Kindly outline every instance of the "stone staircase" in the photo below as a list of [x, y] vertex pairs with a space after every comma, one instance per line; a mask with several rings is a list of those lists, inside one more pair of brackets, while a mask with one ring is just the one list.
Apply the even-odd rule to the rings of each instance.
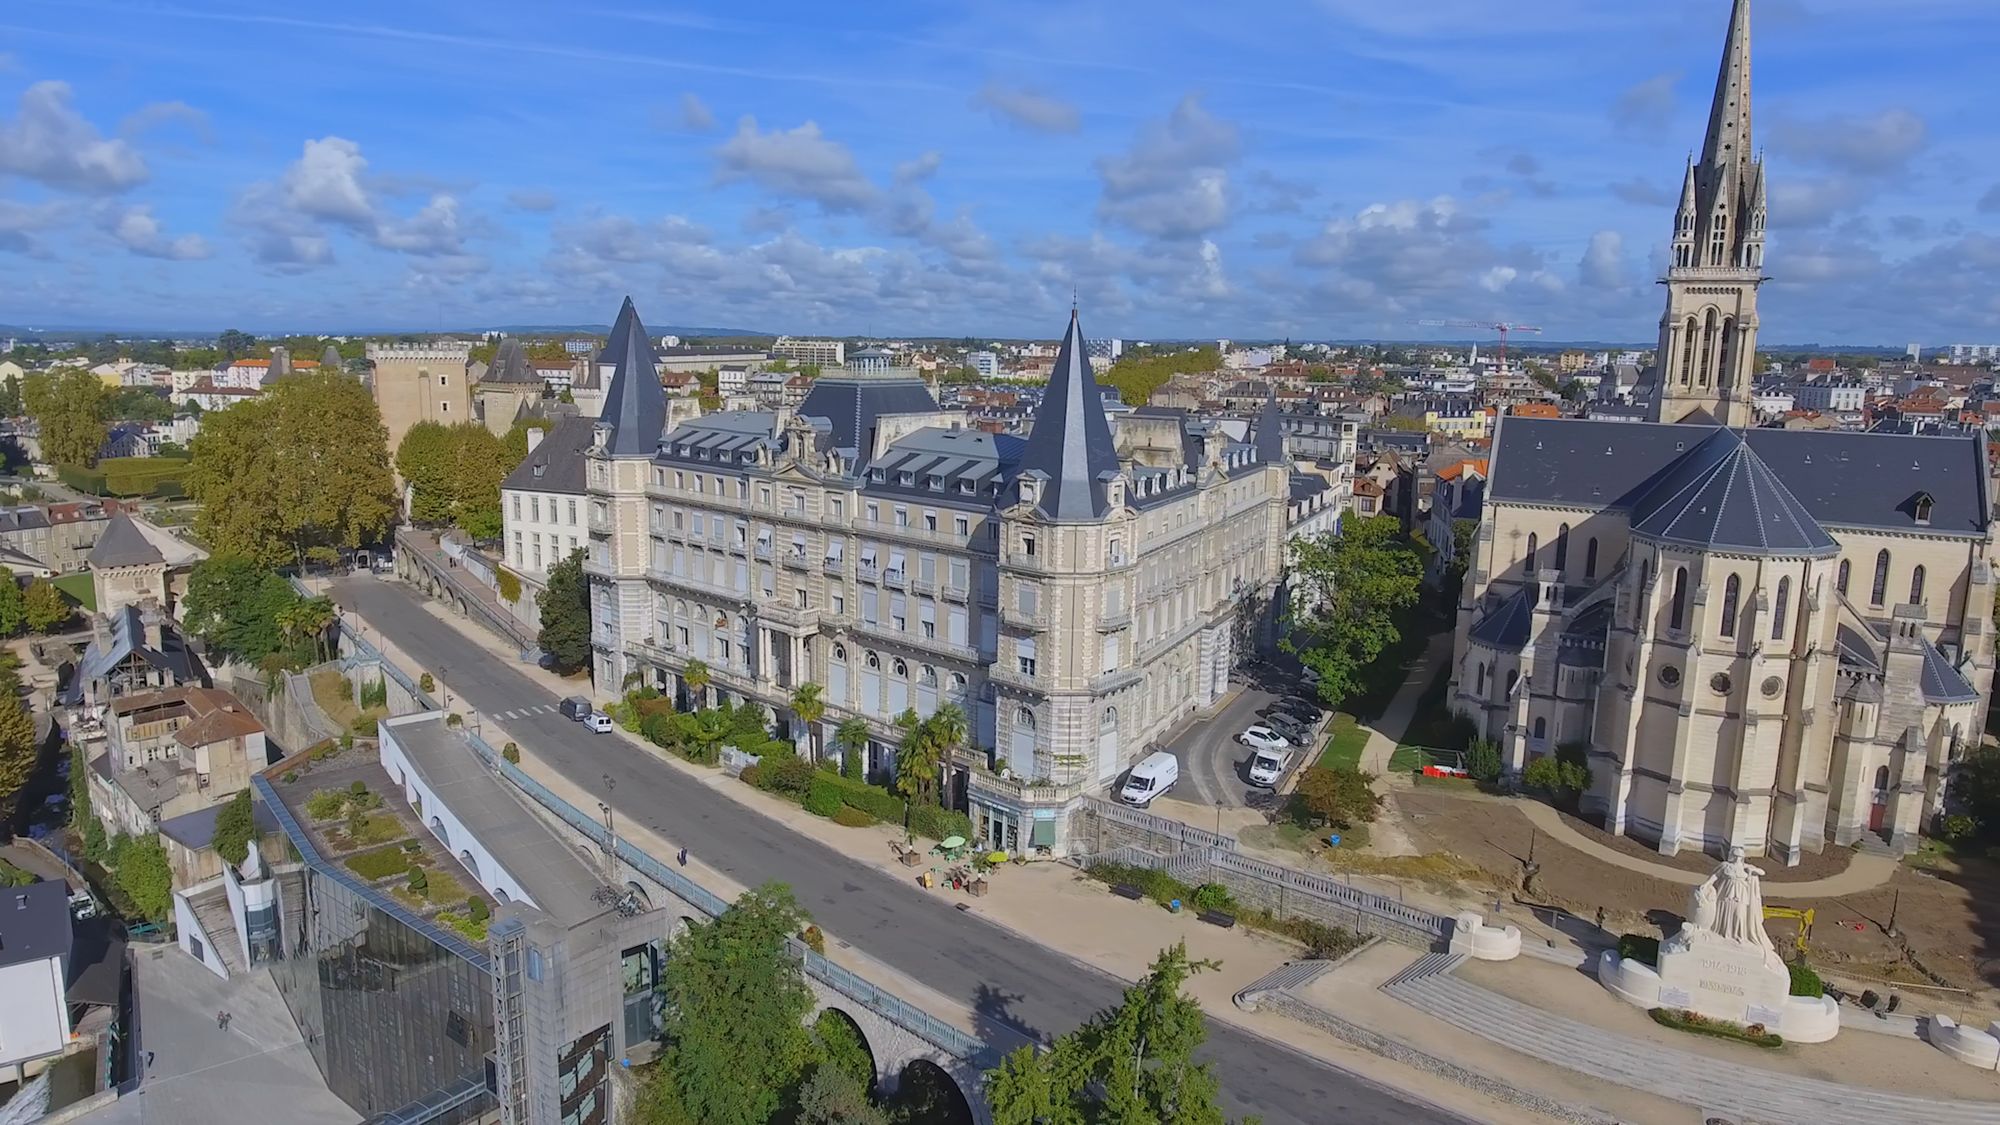
[[1382, 990], [1419, 1011], [1518, 1052], [1599, 1079], [1683, 1103], [1700, 1098], [1702, 1111], [1760, 1125], [1822, 1125], [1838, 1121], [1923, 1122], [1927, 1125], [2000, 1125], [2000, 1102], [1950, 1101], [1844, 1085], [1688, 1053], [1612, 1033], [1596, 1026], [1550, 1013], [1455, 977], [1449, 954], [1430, 954], [1382, 985]]

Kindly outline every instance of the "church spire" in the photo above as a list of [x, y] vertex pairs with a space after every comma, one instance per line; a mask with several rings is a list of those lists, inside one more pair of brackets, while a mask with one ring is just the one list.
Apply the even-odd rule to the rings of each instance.
[[1045, 517], [1061, 522], [1100, 519], [1108, 510], [1106, 478], [1119, 472], [1118, 455], [1074, 307], [1069, 323], [1023, 451], [1020, 467], [1022, 473], [1038, 472], [1042, 479], [1037, 506]]
[[1747, 157], [1751, 143], [1751, 73], [1750, 0], [1734, 0], [1700, 162], [1705, 171], [1713, 172]]

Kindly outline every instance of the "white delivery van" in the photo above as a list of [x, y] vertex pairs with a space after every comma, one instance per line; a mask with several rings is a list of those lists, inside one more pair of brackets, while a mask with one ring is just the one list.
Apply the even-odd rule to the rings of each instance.
[[1256, 787], [1272, 788], [1284, 774], [1290, 763], [1291, 751], [1287, 749], [1274, 749], [1258, 748], [1253, 755], [1247, 771], [1249, 782]]
[[1179, 771], [1177, 758], [1165, 751], [1158, 751], [1148, 756], [1132, 767], [1118, 797], [1126, 803], [1143, 807], [1151, 803], [1155, 798], [1169, 790], [1178, 780]]

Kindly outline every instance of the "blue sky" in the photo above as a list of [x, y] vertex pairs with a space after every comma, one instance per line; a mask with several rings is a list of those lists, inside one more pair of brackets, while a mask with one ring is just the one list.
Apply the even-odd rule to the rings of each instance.
[[[1658, 277], [1685, 154], [1699, 143], [1728, 13], [1728, 0], [1272, 0], [946, 4], [940, 0], [663, 6], [635, 0], [407, 0], [288, 5], [242, 0], [14, 0], [0, 24], [0, 323], [322, 330], [607, 321], [628, 291], [650, 322], [865, 334], [1054, 335], [1074, 291], [1093, 336], [1421, 337], [1417, 318], [1502, 318], [1544, 326], [1549, 339], [1651, 340], [1661, 307]], [[2000, 51], [2000, 8], [1984, 0], [1754, 0], [1756, 136], [1767, 152], [1772, 198], [1764, 340], [1894, 344], [2000, 340], [2000, 123], [1981, 61]]]

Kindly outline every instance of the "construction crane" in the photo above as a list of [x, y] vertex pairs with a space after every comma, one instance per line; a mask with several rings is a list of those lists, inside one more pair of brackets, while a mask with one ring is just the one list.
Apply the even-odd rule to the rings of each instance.
[[1506, 368], [1507, 339], [1510, 332], [1541, 333], [1540, 327], [1504, 322], [1482, 321], [1458, 319], [1425, 319], [1415, 322], [1421, 326], [1487, 330], [1497, 332], [1500, 340], [1499, 362], [1502, 370]]

